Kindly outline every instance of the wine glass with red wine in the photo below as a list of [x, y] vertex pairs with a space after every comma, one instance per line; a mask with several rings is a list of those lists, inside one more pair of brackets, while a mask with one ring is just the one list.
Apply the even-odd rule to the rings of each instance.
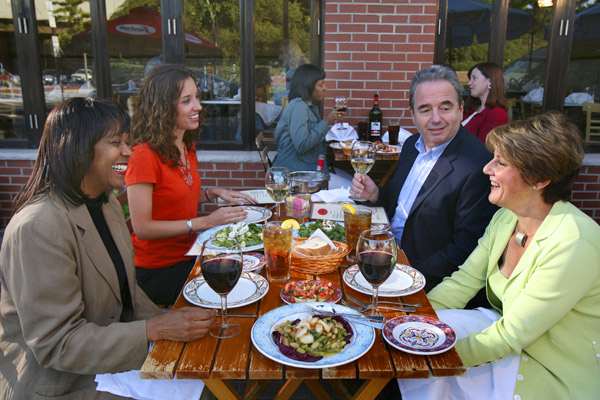
[[394, 235], [390, 231], [378, 230], [366, 230], [361, 233], [357, 245], [357, 254], [358, 264], [360, 271], [364, 277], [373, 287], [372, 302], [372, 307], [371, 311], [372, 315], [378, 315], [377, 306], [379, 290], [379, 286], [387, 280], [393, 271], [395, 267], [397, 259], [397, 247]]
[[[335, 109], [338, 111], [342, 112], [346, 112], [347, 110], [347, 101], [346, 97], [336, 97], [335, 100]], [[338, 126], [338, 130], [344, 130], [348, 129], [344, 126], [343, 119], [343, 118], [340, 113], [336, 116], [338, 117], [336, 122], [341, 124], [339, 128]]]
[[233, 289], [236, 285], [241, 275], [243, 267], [243, 263], [241, 247], [239, 243], [236, 239], [226, 238], [227, 247], [223, 247], [224, 237], [208, 238], [203, 244], [201, 254], [201, 272], [206, 282], [213, 291], [220, 295], [221, 301], [221, 305], [222, 323], [217, 323], [210, 327], [209, 333], [216, 338], [229, 338], [241, 333], [241, 326], [236, 323], [229, 323], [227, 316], [227, 296]]

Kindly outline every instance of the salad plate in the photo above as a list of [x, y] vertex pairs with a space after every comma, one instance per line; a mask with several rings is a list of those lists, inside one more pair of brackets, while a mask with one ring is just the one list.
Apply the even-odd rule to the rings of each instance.
[[[422, 273], [415, 269], [407, 265], [397, 263], [390, 277], [379, 287], [379, 297], [394, 297], [412, 294], [417, 292], [425, 286], [426, 280]], [[353, 289], [359, 292], [370, 295], [372, 294], [373, 289], [372, 285], [368, 283], [360, 271], [358, 265], [353, 265], [346, 270], [343, 275], [344, 282]]]
[[452, 348], [456, 342], [456, 334], [450, 326], [439, 320], [425, 316], [415, 315], [409, 315], [394, 318], [386, 322], [382, 331], [384, 338], [389, 344], [398, 349], [412, 354], [425, 355], [430, 355], [442, 353]]
[[[199, 233], [194, 243], [190, 248], [186, 254], [188, 256], [196, 256], [201, 254], [202, 247], [202, 243], [206, 240], [213, 237], [217, 236], [217, 234], [223, 233], [227, 236], [234, 228], [234, 226], [243, 226], [239, 222], [234, 224], [224, 225], [215, 227]], [[250, 245], [241, 248], [242, 252], [247, 252], [259, 250], [263, 248], [262, 237], [256, 236], [255, 235], [255, 239], [261, 243]], [[255, 224], [253, 225], [259, 226], [262, 230], [262, 225]]]
[[254, 252], [243, 253], [243, 272], [250, 272], [258, 270], [265, 265], [265, 257], [263, 254]]
[[[283, 355], [273, 340], [272, 333], [277, 326], [287, 321], [293, 321], [297, 319], [303, 319], [310, 315], [306, 310], [306, 303], [297, 303], [283, 306], [272, 310], [262, 315], [254, 324], [251, 331], [251, 339], [256, 349], [268, 358], [285, 365], [308, 369], [317, 369], [334, 367], [346, 364], [359, 358], [369, 351], [375, 341], [375, 333], [373, 328], [359, 323], [353, 323], [350, 319], [346, 319], [353, 331], [352, 341], [346, 345], [344, 350], [336, 354], [325, 356], [320, 360], [312, 362], [298, 361]], [[341, 305], [328, 303], [309, 303], [313, 306], [323, 306], [334, 310], [339, 313], [348, 313], [360, 315], [357, 311]]]
[[[227, 296], [227, 303], [228, 309], [240, 307], [253, 303], [265, 296], [268, 291], [269, 287], [268, 281], [260, 275], [250, 272], [243, 272], [238, 282], [231, 292]], [[187, 283], [183, 290], [184, 297], [191, 303], [200, 307], [219, 309], [221, 308], [221, 300], [219, 295], [211, 289], [201, 274]]]

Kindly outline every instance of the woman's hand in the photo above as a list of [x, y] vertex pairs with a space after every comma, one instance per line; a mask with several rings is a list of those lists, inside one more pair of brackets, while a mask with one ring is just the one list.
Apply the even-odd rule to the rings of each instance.
[[325, 117], [325, 121], [330, 125], [334, 124], [337, 118], [343, 117], [347, 115], [347, 111], [343, 111], [343, 112], [336, 109], [334, 109]]
[[256, 200], [252, 197], [247, 194], [232, 190], [226, 189], [215, 188], [211, 188], [210, 191], [211, 195], [215, 195], [225, 201], [239, 205], [245, 204], [241, 199], [245, 200], [251, 204], [257, 204]]
[[362, 176], [356, 173], [355, 174], [352, 181], [352, 185], [350, 189], [350, 194], [355, 195], [374, 203], [377, 201], [379, 193], [379, 188], [374, 182], [368, 175]]
[[193, 222], [193, 225], [196, 230], [206, 230], [217, 226], [230, 224], [244, 220], [247, 216], [247, 212], [242, 207], [221, 207], [206, 216], [196, 218], [197, 222]]
[[216, 315], [216, 310], [210, 310], [194, 307], [184, 307], [147, 320], [146, 324], [147, 340], [154, 341], [163, 339], [188, 342], [203, 338], [207, 333]]

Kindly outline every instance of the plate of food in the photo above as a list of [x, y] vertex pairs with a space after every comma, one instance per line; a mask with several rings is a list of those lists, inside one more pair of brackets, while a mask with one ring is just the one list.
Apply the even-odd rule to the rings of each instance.
[[255, 251], [263, 248], [262, 231], [262, 225], [251, 223], [237, 222], [237, 223], [215, 227], [199, 233], [193, 245], [185, 255], [192, 256], [201, 254], [202, 244], [207, 239], [219, 236], [222, 236], [222, 246], [228, 248], [234, 243], [229, 239], [234, 238], [239, 241], [244, 252]]
[[378, 142], [376, 144], [376, 149], [378, 154], [396, 154], [400, 153], [402, 146], [398, 145], [389, 145], [384, 143]]
[[393, 318], [386, 322], [382, 331], [384, 338], [389, 344], [398, 349], [412, 354], [425, 355], [430, 355], [442, 353], [452, 348], [456, 342], [456, 334], [450, 326], [439, 320], [425, 316], [412, 315]]
[[[369, 351], [375, 341], [375, 333], [372, 327], [350, 321], [339, 316], [333, 317], [316, 316], [308, 312], [305, 304], [300, 303], [283, 306], [272, 310], [261, 316], [254, 324], [251, 331], [251, 338], [256, 349], [268, 358], [285, 365], [302, 368], [313, 369], [328, 368], [343, 365], [356, 360]], [[339, 313], [348, 313], [360, 315], [356, 310], [336, 304], [324, 303], [310, 303], [315, 306], [325, 306]], [[335, 338], [331, 335], [327, 336], [327, 330], [338, 332]], [[328, 338], [319, 340], [323, 335]], [[313, 348], [314, 342], [319, 344]]]
[[239, 222], [248, 223], [255, 223], [267, 221], [272, 215], [272, 212], [268, 209], [264, 207], [254, 206], [244, 205], [246, 206], [241, 206], [247, 213], [247, 217], [243, 220]]
[[[415, 293], [422, 289], [425, 285], [426, 280], [422, 273], [415, 269], [407, 265], [397, 263], [390, 276], [379, 288], [379, 297], [394, 297], [407, 295]], [[372, 285], [368, 283], [360, 271], [358, 265], [353, 265], [346, 270], [343, 275], [344, 282], [353, 289], [365, 294], [371, 295], [373, 291]]]
[[290, 304], [305, 302], [321, 302], [336, 303], [341, 299], [342, 295], [341, 289], [336, 287], [332, 283], [319, 280], [302, 280], [295, 282], [290, 282], [281, 290], [280, 297], [285, 303]]
[[316, 220], [318, 221], [304, 223], [300, 225], [300, 227], [297, 232], [298, 236], [306, 238], [310, 237], [317, 229], [321, 229], [329, 238], [329, 239], [334, 241], [345, 242], [345, 230], [343, 222], [337, 222], [329, 220]]
[[[227, 296], [227, 304], [228, 308], [235, 308], [244, 306], [255, 302], [265, 296], [268, 291], [269, 287], [268, 281], [260, 275], [250, 272], [243, 272], [237, 284]], [[207, 308], [221, 309], [221, 299], [219, 295], [211, 289], [201, 274], [187, 283], [183, 290], [184, 297], [191, 303], [195, 305]]]
[[263, 254], [254, 252], [243, 253], [243, 272], [250, 272], [260, 270], [265, 264], [265, 257]]

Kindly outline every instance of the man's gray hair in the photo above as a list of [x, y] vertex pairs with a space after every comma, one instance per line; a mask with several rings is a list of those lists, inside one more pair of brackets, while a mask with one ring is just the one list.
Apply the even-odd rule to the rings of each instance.
[[417, 72], [411, 80], [410, 95], [409, 105], [412, 111], [414, 108], [414, 96], [418, 85], [423, 82], [442, 81], [446, 81], [452, 85], [456, 92], [458, 104], [462, 104], [462, 96], [460, 84], [456, 72], [450, 67], [442, 65], [433, 65]]

